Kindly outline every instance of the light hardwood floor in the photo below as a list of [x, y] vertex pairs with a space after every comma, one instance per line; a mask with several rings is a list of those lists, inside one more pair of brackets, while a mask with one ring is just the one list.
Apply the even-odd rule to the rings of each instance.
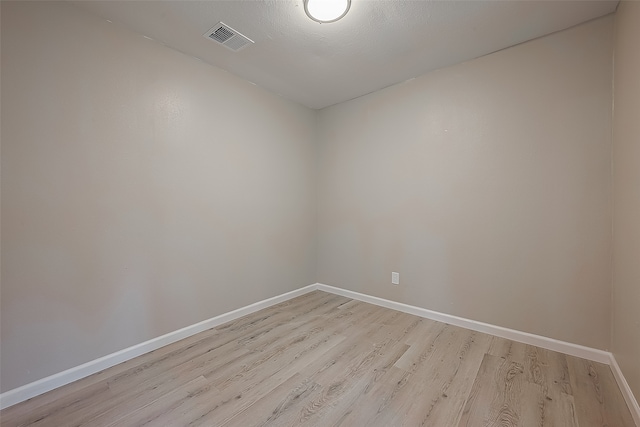
[[139, 357], [0, 412], [1, 426], [266, 426], [536, 426], [625, 427], [635, 425], [608, 366], [398, 312], [327, 293], [316, 291], [255, 313]]

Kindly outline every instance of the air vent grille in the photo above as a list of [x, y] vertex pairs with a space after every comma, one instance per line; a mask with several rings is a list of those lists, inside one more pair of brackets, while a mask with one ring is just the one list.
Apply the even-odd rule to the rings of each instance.
[[227, 28], [223, 27], [218, 27], [209, 37], [221, 43], [223, 43], [229, 39], [234, 36], [234, 33], [228, 30]]
[[223, 23], [220, 22], [204, 34], [204, 36], [224, 46], [233, 51], [238, 51], [250, 44], [254, 43], [252, 40]]

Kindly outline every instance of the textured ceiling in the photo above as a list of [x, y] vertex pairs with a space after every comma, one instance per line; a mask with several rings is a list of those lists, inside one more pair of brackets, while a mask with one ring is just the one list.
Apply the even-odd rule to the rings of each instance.
[[[252, 0], [214, 1], [73, 1], [75, 5], [180, 51], [199, 58], [287, 98], [312, 108], [321, 108], [351, 99], [439, 68], [477, 57], [605, 15], [615, 10], [618, 1], [464, 1], [352, 0], [352, 6], [346, 17], [336, 23], [320, 24], [309, 19], [304, 12], [302, 0]], [[220, 20], [252, 39], [256, 43], [238, 52], [232, 52], [201, 36]]]

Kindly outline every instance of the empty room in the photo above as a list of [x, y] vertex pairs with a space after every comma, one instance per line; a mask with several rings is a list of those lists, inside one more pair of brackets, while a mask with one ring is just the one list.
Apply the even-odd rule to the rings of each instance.
[[0, 1], [0, 256], [0, 426], [229, 426], [640, 427], [640, 1], [594, 0], [502, 1], [408, 0], [4, 1]]

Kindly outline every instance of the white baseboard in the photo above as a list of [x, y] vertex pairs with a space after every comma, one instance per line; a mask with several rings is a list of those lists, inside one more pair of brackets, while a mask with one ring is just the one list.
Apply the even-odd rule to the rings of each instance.
[[609, 365], [637, 426], [640, 427], [640, 408], [612, 353], [605, 351], [516, 330], [459, 317], [397, 302], [331, 286], [317, 283], [316, 289], [399, 311], [429, 319], [500, 337], [593, 361]]
[[605, 351], [529, 333], [490, 324], [430, 310], [364, 294], [318, 283], [317, 289], [365, 302], [449, 324], [531, 345], [606, 364], [610, 363], [611, 353]]
[[455, 316], [397, 302], [327, 285], [317, 283], [284, 294], [260, 301], [133, 346], [53, 375], [0, 394], [0, 410], [93, 374], [139, 356], [222, 324], [315, 290], [323, 291], [445, 323], [527, 344], [610, 365], [612, 371], [637, 425], [640, 427], [640, 408], [613, 355], [609, 352], [520, 331]]
[[636, 426], [640, 426], [640, 406], [622, 372], [613, 354], [611, 354], [610, 365], [611, 369], [616, 380], [619, 386], [632, 415], [636, 424]]
[[318, 287], [314, 284], [248, 305], [243, 307], [169, 333], [83, 364], [0, 394], [0, 410], [78, 380], [141, 355], [147, 353], [222, 324], [315, 290]]

